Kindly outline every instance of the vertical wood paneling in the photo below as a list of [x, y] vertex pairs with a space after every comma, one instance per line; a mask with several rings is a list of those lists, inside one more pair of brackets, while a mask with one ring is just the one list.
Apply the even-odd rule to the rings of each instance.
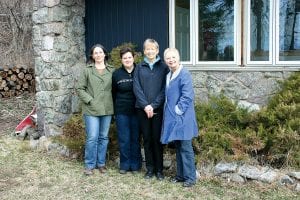
[[164, 49], [168, 46], [168, 0], [86, 0], [86, 16], [85, 20], [86, 30], [86, 43], [87, 53], [92, 45], [96, 43], [100, 43], [104, 45], [109, 52], [114, 47], [124, 42], [132, 42], [138, 45], [139, 50], [141, 51], [143, 42], [146, 38], [154, 38], [160, 45], [160, 52], [162, 53]]

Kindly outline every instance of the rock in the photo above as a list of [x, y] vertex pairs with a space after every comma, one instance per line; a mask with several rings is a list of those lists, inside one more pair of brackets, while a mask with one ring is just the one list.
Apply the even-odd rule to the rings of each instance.
[[214, 168], [214, 174], [217, 175], [221, 174], [222, 173], [231, 172], [235, 172], [237, 168], [237, 164], [235, 163], [218, 163]]
[[235, 173], [224, 173], [220, 174], [221, 177], [226, 179], [228, 181], [226, 182], [230, 182], [233, 181], [231, 182], [241, 183], [245, 183], [246, 181], [243, 177]]
[[61, 146], [57, 143], [51, 143], [50, 145], [49, 143], [48, 150], [49, 151], [57, 150], [57, 149]]
[[66, 157], [70, 157], [70, 153], [69, 149], [65, 148], [64, 148], [59, 152], [61, 156]]
[[287, 174], [291, 177], [294, 177], [295, 179], [300, 180], [300, 172], [291, 172]]
[[238, 170], [238, 174], [246, 178], [249, 178], [254, 180], [258, 180], [260, 176], [264, 173], [261, 169], [259, 169], [256, 167], [245, 164], [246, 165], [240, 166]]
[[297, 183], [295, 187], [295, 191], [299, 193], [300, 191], [300, 183]]
[[30, 148], [33, 149], [37, 149], [37, 148], [39, 145], [39, 140], [30, 139], [29, 144]]
[[142, 162], [145, 162], [145, 155], [144, 148], [141, 148], [141, 149]]
[[35, 140], [39, 139], [40, 136], [39, 133], [38, 133], [36, 128], [31, 126], [29, 126], [28, 128], [27, 126], [26, 132], [30, 139], [33, 138]]
[[246, 182], [245, 178], [244, 178], [241, 176], [235, 173], [231, 175], [231, 179], [233, 182], [240, 183], [245, 183]]
[[200, 173], [197, 169], [196, 171], [196, 178], [198, 181], [201, 177]]
[[294, 180], [287, 175], [283, 175], [285, 176], [281, 177], [280, 182], [281, 185], [287, 185], [285, 184], [293, 185], [294, 184]]
[[272, 170], [269, 170], [261, 175], [258, 179], [259, 180], [263, 182], [270, 183], [274, 182], [274, 180], [275, 182], [278, 176], [278, 173], [275, 171], [271, 169]]
[[72, 155], [71, 153], [71, 158], [74, 159], [78, 159], [79, 158], [79, 154], [77, 153], [73, 153]]
[[170, 168], [172, 164], [172, 160], [164, 160], [163, 162], [163, 166], [165, 169], [169, 169]]
[[120, 164], [120, 159], [121, 158], [117, 157], [114, 162], [116, 166], [118, 166], [119, 168]]
[[39, 140], [39, 142], [38, 149], [43, 151], [47, 151], [49, 150], [49, 146], [51, 143], [47, 138], [46, 136], [42, 136]]

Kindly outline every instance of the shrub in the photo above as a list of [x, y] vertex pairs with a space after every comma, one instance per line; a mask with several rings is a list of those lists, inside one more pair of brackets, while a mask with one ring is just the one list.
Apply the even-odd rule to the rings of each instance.
[[242, 160], [254, 158], [258, 160], [261, 164], [268, 164], [277, 167], [287, 166], [300, 167], [300, 73], [296, 72], [283, 82], [282, 81], [280, 90], [270, 100], [268, 105], [257, 112], [248, 112], [246, 109], [240, 108], [234, 103], [222, 95], [218, 97], [211, 97], [209, 102], [196, 105], [196, 114], [200, 129], [200, 135], [193, 142], [197, 155], [198, 160], [201, 162], [212, 161], [216, 162], [222, 160]]
[[112, 49], [112, 51], [110, 53], [110, 59], [109, 63], [113, 66], [117, 68], [119, 68], [121, 65], [121, 61], [119, 52], [121, 51], [119, 50], [125, 46], [127, 46], [131, 48], [135, 51], [135, 63], [140, 63], [142, 60], [142, 54], [141, 52], [137, 52], [136, 49], [137, 46], [135, 44], [131, 43], [124, 43]]
[[257, 114], [256, 119], [257, 122], [254, 128], [258, 133], [264, 143], [264, 148], [259, 152], [258, 156], [264, 156], [266, 162], [279, 167], [283, 165], [294, 166], [300, 167], [300, 73], [296, 72], [290, 76], [287, 80], [281, 83], [280, 91], [271, 98], [268, 105]]
[[[63, 134], [54, 138], [54, 141], [58, 142], [66, 146], [71, 152], [75, 153], [80, 156], [78, 157], [82, 160], [84, 155], [85, 137], [86, 137], [84, 121], [81, 113], [77, 113], [72, 115], [69, 120], [66, 121], [63, 127]], [[114, 121], [112, 121], [109, 132], [109, 144], [107, 153], [108, 159], [115, 157], [118, 153], [118, 146], [116, 132], [116, 127]]]

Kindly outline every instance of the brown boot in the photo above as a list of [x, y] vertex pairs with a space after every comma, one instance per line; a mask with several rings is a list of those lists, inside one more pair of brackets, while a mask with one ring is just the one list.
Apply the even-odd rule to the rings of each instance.
[[85, 169], [84, 171], [84, 175], [89, 176], [94, 174], [93, 170], [91, 169]]
[[99, 168], [99, 172], [103, 174], [105, 174], [107, 171], [106, 167], [104, 166], [100, 167]]

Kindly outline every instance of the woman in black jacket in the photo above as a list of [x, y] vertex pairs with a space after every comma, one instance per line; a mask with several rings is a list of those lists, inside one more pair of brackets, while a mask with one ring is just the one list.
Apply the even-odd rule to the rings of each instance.
[[114, 109], [116, 121], [118, 137], [119, 148], [120, 154], [120, 168], [119, 172], [124, 175], [127, 171], [131, 171], [134, 173], [140, 170], [142, 160], [141, 155], [138, 120], [137, 118], [135, 106], [136, 99], [133, 90], [133, 73], [135, 69], [134, 58], [134, 52], [130, 47], [125, 47], [120, 50], [120, 54], [122, 65], [119, 69], [114, 72], [112, 78], [112, 86], [114, 105]]
[[165, 77], [169, 70], [165, 63], [160, 58], [158, 54], [159, 52], [159, 44], [153, 39], [146, 39], [144, 43], [144, 61], [136, 67], [134, 78], [133, 87], [136, 98], [136, 105], [139, 122], [143, 138], [143, 142], [145, 153], [146, 167], [147, 171], [145, 175], [145, 179], [151, 179], [155, 174], [158, 180], [164, 180], [163, 169], [163, 147], [160, 141], [163, 113], [163, 107], [165, 96], [164, 92], [165, 90]]

